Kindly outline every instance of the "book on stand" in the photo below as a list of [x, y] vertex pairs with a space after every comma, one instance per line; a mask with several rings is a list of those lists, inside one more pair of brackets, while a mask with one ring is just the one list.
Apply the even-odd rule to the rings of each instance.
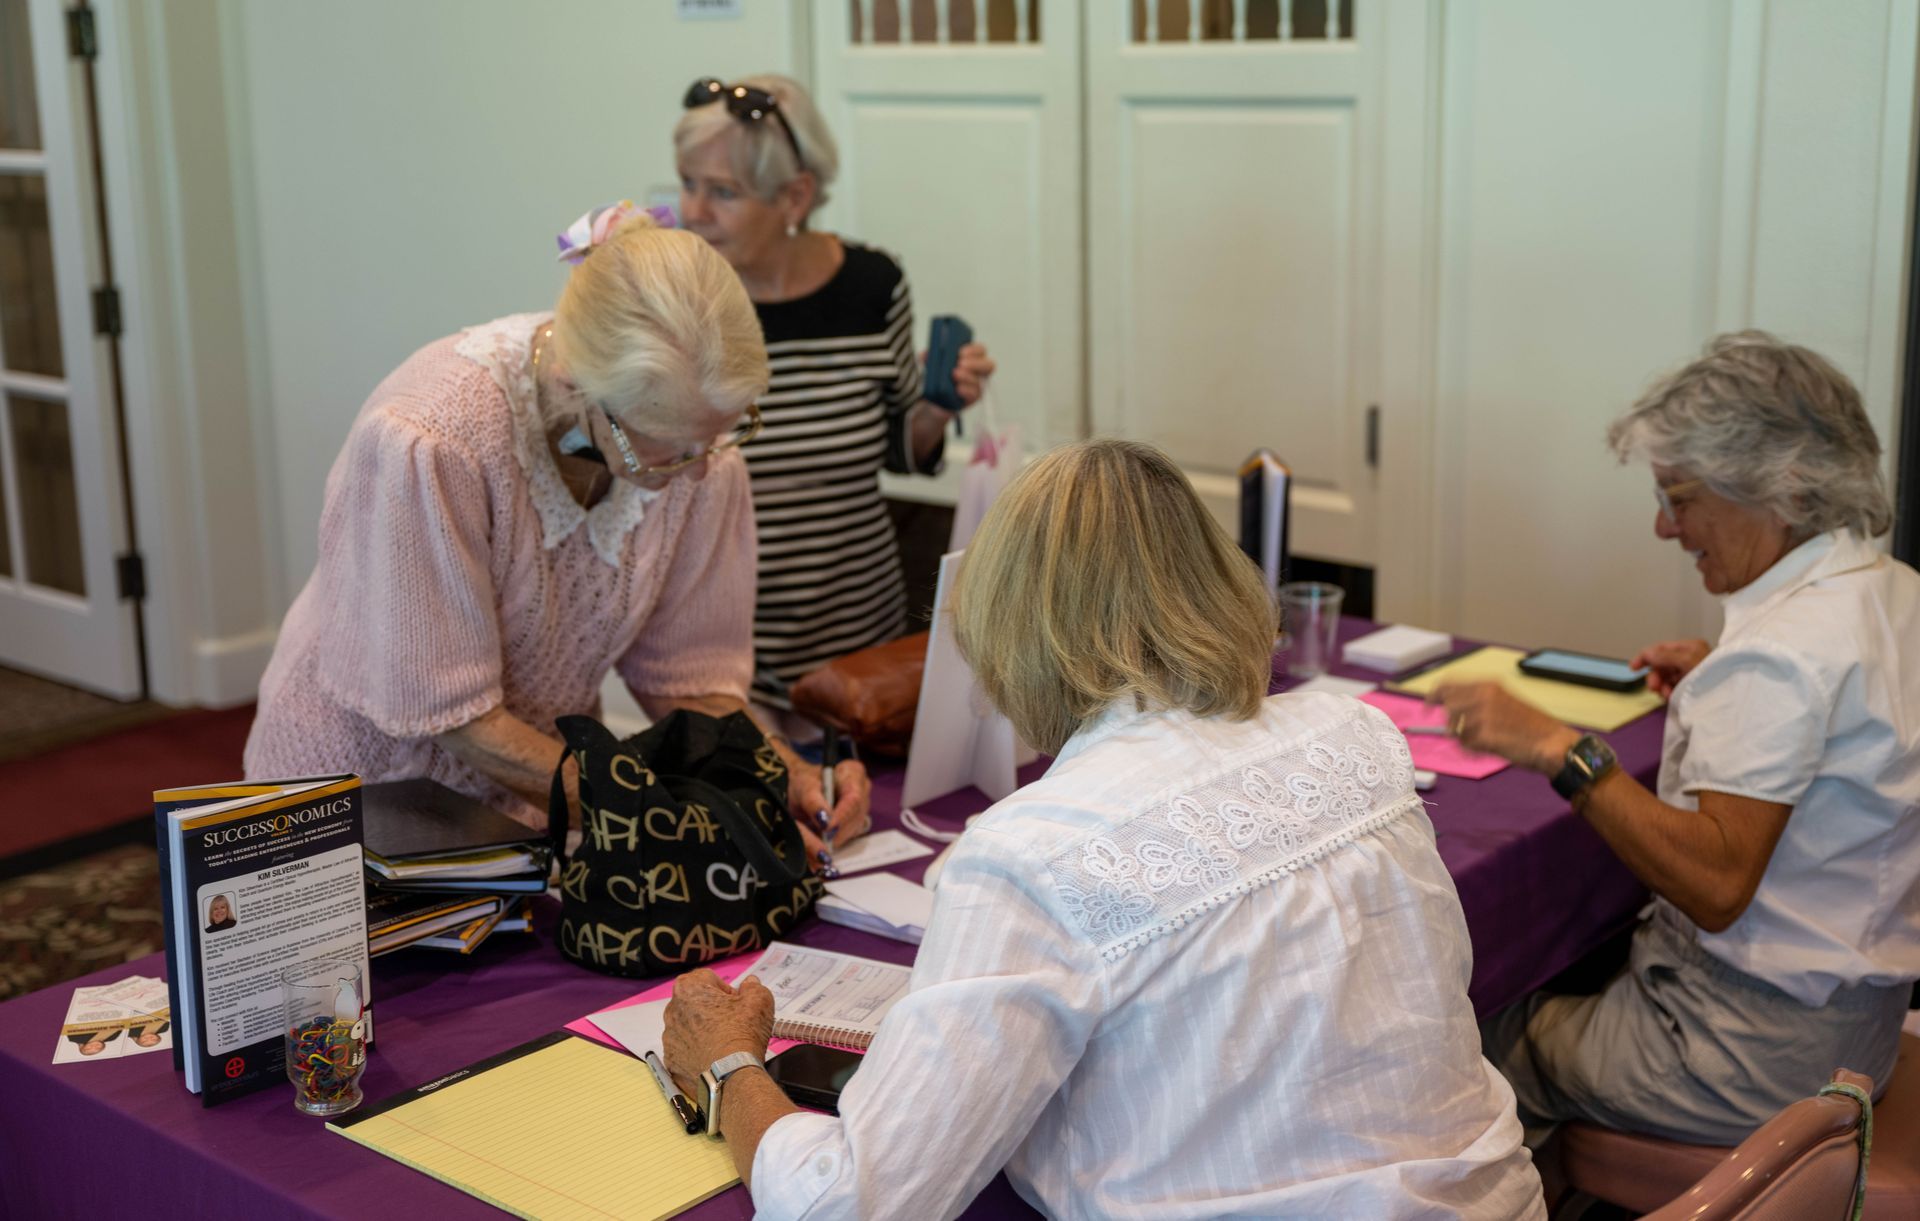
[[[367, 979], [367, 932], [360, 780], [351, 774], [283, 781], [242, 782], [155, 791], [155, 819], [169, 996], [175, 1031], [175, 1062], [189, 1088], [209, 1106], [285, 1079], [281, 968], [330, 957], [352, 961]], [[372, 1041], [371, 997], [365, 997], [368, 1042]]]

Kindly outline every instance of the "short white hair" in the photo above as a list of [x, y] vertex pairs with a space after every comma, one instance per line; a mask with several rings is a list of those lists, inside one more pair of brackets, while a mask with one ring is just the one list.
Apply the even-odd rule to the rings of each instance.
[[627, 221], [572, 269], [555, 308], [553, 338], [558, 359], [585, 396], [641, 431], [664, 422], [703, 421], [713, 412], [737, 416], [764, 393], [770, 381], [769, 364], [757, 315], [735, 272], [707, 242], [688, 231], [661, 229], [645, 216]]
[[1697, 360], [1660, 381], [1608, 429], [1608, 442], [1622, 462], [1637, 455], [1703, 481], [1710, 489], [1731, 500], [1771, 512], [1796, 533], [1809, 535], [1844, 528], [1869, 539], [1892, 528], [1892, 510], [1880, 464], [1881, 446], [1853, 383], [1823, 356], [1760, 331], [1750, 330], [1716, 336]]
[[742, 185], [762, 200], [770, 200], [803, 170], [813, 173], [817, 186], [813, 205], [816, 209], [828, 200], [827, 188], [837, 176], [838, 152], [834, 141], [812, 99], [798, 82], [779, 74], [759, 74], [730, 82], [764, 90], [774, 97], [799, 146], [804, 164], [797, 162], [778, 117], [771, 115], [756, 122], [745, 122], [733, 116], [721, 102], [685, 110], [673, 132], [676, 155], [683, 155], [733, 131], [741, 133], [729, 144], [733, 172]]

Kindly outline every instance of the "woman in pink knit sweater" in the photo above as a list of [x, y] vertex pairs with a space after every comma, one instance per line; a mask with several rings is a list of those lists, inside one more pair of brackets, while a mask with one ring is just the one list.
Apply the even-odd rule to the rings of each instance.
[[[557, 715], [597, 711], [601, 678], [615, 668], [651, 716], [682, 707], [718, 715], [744, 707], [751, 674], [756, 546], [748, 478], [737, 445], [758, 426], [750, 405], [768, 386], [768, 362], [753, 308], [728, 264], [694, 234], [657, 228], [625, 205], [588, 216], [568, 257], [577, 263], [553, 313], [512, 315], [424, 346], [384, 380], [362, 408], [327, 481], [316, 570], [288, 613], [265, 677], [244, 763], [249, 778], [350, 770], [370, 781], [425, 776], [482, 799], [535, 827], [545, 827], [545, 792], [563, 747], [551, 728]], [[824, 802], [819, 770], [786, 753], [792, 803], [816, 860], [822, 859], [809, 825]], [[852, 762], [839, 771], [835, 824], [864, 825], [868, 792], [864, 771]]]

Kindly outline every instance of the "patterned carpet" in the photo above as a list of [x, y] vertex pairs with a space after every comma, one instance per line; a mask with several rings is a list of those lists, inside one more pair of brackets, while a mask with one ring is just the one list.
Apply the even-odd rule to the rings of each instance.
[[0, 882], [0, 1000], [20, 995], [143, 956], [162, 948], [160, 897], [155, 850], [146, 844], [129, 844], [53, 868]]

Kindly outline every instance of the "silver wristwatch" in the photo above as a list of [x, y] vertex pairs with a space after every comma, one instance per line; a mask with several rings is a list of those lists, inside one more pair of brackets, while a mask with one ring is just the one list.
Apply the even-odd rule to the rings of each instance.
[[706, 1132], [709, 1137], [717, 1138], [722, 1136], [721, 1115], [721, 1097], [725, 1081], [737, 1071], [750, 1067], [765, 1068], [762, 1059], [750, 1051], [740, 1051], [728, 1055], [714, 1062], [700, 1077], [706, 1097]]

